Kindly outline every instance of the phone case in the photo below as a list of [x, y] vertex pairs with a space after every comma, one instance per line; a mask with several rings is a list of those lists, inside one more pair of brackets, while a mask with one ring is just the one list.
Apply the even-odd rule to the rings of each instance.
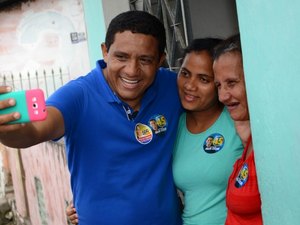
[[8, 114], [14, 112], [19, 112], [21, 115], [20, 119], [10, 122], [8, 124], [23, 123], [34, 121], [38, 121], [45, 120], [47, 116], [47, 114], [44, 95], [43, 91], [40, 89], [33, 89], [31, 90], [26, 90], [6, 93], [4, 94], [0, 94], [0, 100], [4, 100], [9, 98], [13, 98], [17, 101], [15, 106], [0, 110], [0, 114]]

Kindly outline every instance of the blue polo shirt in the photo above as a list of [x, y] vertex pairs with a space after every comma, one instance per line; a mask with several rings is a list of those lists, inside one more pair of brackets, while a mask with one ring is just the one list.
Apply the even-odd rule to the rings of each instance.
[[[127, 107], [111, 90], [102, 73], [105, 64], [102, 60], [97, 62], [97, 67], [88, 74], [70, 82], [55, 92], [47, 101], [47, 105], [56, 107], [63, 115], [65, 126], [65, 140], [68, 165], [71, 175], [71, 183], [75, 206], [78, 212], [80, 225], [92, 225], [96, 224], [111, 225], [177, 225], [182, 224], [172, 173], [172, 152], [174, 144], [179, 116], [182, 111], [177, 91], [176, 77], [174, 73], [162, 68], [157, 73], [154, 82], [147, 90], [143, 98], [139, 112], [133, 120], [128, 119]], [[157, 126], [153, 126], [153, 121]]]

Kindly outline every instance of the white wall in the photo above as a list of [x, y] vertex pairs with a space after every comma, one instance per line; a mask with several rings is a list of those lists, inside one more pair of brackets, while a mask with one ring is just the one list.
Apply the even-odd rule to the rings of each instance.
[[130, 9], [129, 6], [129, 0], [102, 0], [102, 5], [103, 9], [104, 19], [106, 27], [107, 28], [112, 18], [114, 17], [121, 12], [127, 11]]

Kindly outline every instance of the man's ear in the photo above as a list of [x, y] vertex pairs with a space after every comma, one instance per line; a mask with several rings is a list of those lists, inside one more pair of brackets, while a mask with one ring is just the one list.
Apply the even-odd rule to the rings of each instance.
[[107, 63], [108, 51], [106, 46], [105, 43], [101, 43], [101, 48], [104, 61]]
[[162, 66], [165, 61], [166, 57], [166, 55], [167, 54], [163, 53], [160, 58], [159, 62], [159, 66]]

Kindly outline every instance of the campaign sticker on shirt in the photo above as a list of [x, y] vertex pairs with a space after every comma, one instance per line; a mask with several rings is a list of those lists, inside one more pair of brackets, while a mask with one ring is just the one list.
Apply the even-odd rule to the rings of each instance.
[[148, 122], [148, 123], [152, 130], [154, 134], [162, 134], [166, 132], [167, 128], [167, 121], [165, 117], [166, 116], [155, 114], [157, 115], [152, 116]]
[[147, 144], [152, 141], [153, 135], [152, 131], [150, 127], [144, 124], [138, 123], [137, 123], [135, 127], [135, 129], [134, 133], [137, 141], [142, 144]]
[[225, 142], [224, 136], [218, 133], [214, 133], [214, 134], [209, 135], [205, 140], [203, 144], [203, 148], [205, 152], [210, 154], [213, 153], [219, 152], [223, 147]]
[[236, 176], [235, 187], [240, 188], [244, 186], [248, 179], [249, 173], [248, 167], [247, 163], [245, 163], [240, 170], [238, 175], [237, 178]]

